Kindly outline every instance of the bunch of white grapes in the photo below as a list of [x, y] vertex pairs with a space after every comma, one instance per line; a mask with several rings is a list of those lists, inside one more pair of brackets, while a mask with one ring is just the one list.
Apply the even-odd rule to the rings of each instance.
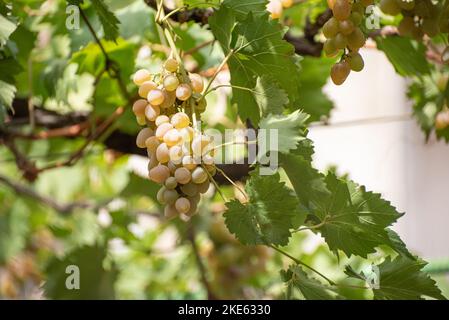
[[179, 216], [186, 218], [193, 216], [197, 211], [200, 195], [206, 192], [209, 188], [211, 179], [216, 173], [213, 156], [214, 152], [211, 138], [203, 134], [191, 125], [191, 119], [194, 113], [204, 111], [206, 103], [203, 96], [204, 84], [202, 77], [197, 74], [188, 74], [179, 71], [180, 66], [177, 60], [169, 58], [165, 63], [161, 74], [153, 75], [146, 70], [140, 70], [135, 73], [133, 80], [135, 84], [139, 86], [139, 95], [143, 98], [136, 101], [133, 106], [133, 111], [139, 124], [146, 127], [139, 132], [136, 141], [138, 147], [147, 149], [149, 160], [148, 168], [150, 180], [162, 185], [157, 195], [158, 201], [165, 206], [164, 213], [167, 218], [172, 218]]
[[332, 67], [331, 72], [331, 78], [335, 85], [339, 85], [343, 84], [349, 75], [351, 71], [360, 72], [364, 67], [364, 61], [358, 50], [364, 46], [366, 38], [360, 27], [362, 21], [365, 13], [365, 8], [373, 4], [375, 0], [328, 0], [327, 2], [329, 7], [332, 11], [333, 15], [323, 26], [323, 33], [327, 40], [324, 44], [323, 48], [326, 55], [330, 57], [334, 57], [341, 53], [341, 50], [345, 50], [341, 60]]
[[267, 5], [267, 11], [270, 12], [270, 15], [272, 19], [279, 19], [282, 15], [284, 7], [285, 8], [289, 8], [294, 4], [293, 0], [270, 0], [268, 4]]

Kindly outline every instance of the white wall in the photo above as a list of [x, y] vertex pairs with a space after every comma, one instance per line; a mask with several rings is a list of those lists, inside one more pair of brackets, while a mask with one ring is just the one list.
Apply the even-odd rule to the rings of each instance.
[[402, 212], [407, 212], [395, 228], [411, 250], [427, 258], [449, 257], [449, 147], [442, 142], [436, 143], [434, 139], [426, 144], [422, 133], [412, 118], [407, 119], [403, 116], [411, 113], [411, 107], [405, 96], [406, 88], [404, 80], [399, 77], [381, 52], [368, 49], [362, 53], [365, 60], [365, 70], [360, 73], [351, 73], [346, 83], [339, 87], [328, 85], [325, 90], [335, 102], [336, 106], [331, 118], [331, 123], [338, 123], [361, 119], [386, 118], [372, 122], [358, 122], [339, 126], [317, 127], [311, 129], [310, 137], [314, 140], [316, 147], [315, 161], [318, 168], [324, 169], [330, 165], [337, 165], [340, 173], [348, 173], [352, 179], [367, 186], [368, 189], [380, 193]]

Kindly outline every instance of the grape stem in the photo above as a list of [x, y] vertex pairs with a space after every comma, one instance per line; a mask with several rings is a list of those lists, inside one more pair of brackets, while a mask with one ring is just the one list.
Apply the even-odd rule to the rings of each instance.
[[234, 53], [234, 51], [232, 48], [230, 51], [221, 63], [211, 78], [207, 86], [204, 91], [202, 100], [206, 96], [212, 84], [218, 75], [219, 73], [223, 68]]
[[217, 190], [217, 191], [225, 202], [228, 202], [227, 198], [225, 197], [216, 181], [215, 180], [205, 167], [202, 164], [202, 167], [205, 171], [209, 178], [209, 179], [214, 185]]
[[225, 178], [226, 179], [243, 195], [246, 201], [248, 201], [249, 200], [247, 195], [242, 188], [235, 183], [225, 172], [216, 166], [214, 164], [215, 169], [222, 174]]
[[317, 274], [327, 281], [330, 285], [334, 286], [338, 285], [335, 282], [324, 275], [312, 267], [298, 259], [292, 256], [288, 253], [277, 247], [271, 244], [268, 244], [268, 246], [285, 256], [289, 258], [296, 263], [296, 264], [301, 265], [309, 269]]

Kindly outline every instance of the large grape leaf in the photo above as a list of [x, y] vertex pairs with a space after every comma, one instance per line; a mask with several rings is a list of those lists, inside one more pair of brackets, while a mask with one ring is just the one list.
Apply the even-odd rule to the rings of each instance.
[[[389, 256], [381, 264], [377, 266], [378, 270], [378, 278], [377, 287], [373, 287], [374, 299], [381, 300], [416, 300], [421, 299], [425, 296], [437, 299], [446, 299], [442, 294], [440, 290], [436, 285], [435, 281], [422, 271], [423, 268], [427, 263], [421, 260], [410, 259], [403, 256], [399, 256], [392, 260]], [[363, 280], [365, 280], [365, 276], [354, 271], [351, 267], [347, 267], [345, 272], [348, 276]]]
[[292, 154], [281, 154], [281, 162], [302, 204], [308, 208], [311, 222], [321, 226], [314, 229], [320, 232], [331, 250], [335, 252], [341, 249], [347, 256], [356, 255], [365, 257], [370, 253], [375, 252], [375, 248], [381, 245], [386, 245], [398, 250], [392, 242], [387, 227], [394, 223], [402, 215], [387, 201], [382, 199], [379, 194], [366, 191], [363, 186], [359, 186], [352, 182], [338, 179], [333, 173], [329, 173], [325, 176], [312, 168], [311, 164], [300, 156]]
[[120, 22], [114, 14], [107, 6], [103, 0], [91, 0], [92, 5], [98, 16], [103, 27], [104, 35], [106, 40], [111, 40], [115, 41], [119, 34], [119, 26]]
[[376, 40], [378, 48], [384, 52], [398, 73], [403, 76], [411, 76], [422, 75], [430, 73], [430, 67], [425, 57], [425, 46], [421, 44], [415, 45], [409, 38], [401, 37], [378, 37]]
[[[236, 18], [236, 12], [223, 4], [208, 21], [215, 37], [220, 43], [225, 54], [230, 56], [228, 63], [231, 75], [231, 83], [235, 88], [232, 101], [237, 104], [240, 117], [244, 120], [249, 119], [257, 126], [264, 107], [256, 98], [253, 88], [257, 87], [257, 81], [259, 77], [269, 76], [273, 85], [268, 95], [274, 96], [273, 91], [276, 86], [285, 91], [292, 102], [297, 98], [299, 81], [298, 68], [293, 46], [283, 39], [284, 31], [280, 24], [269, 19], [267, 14], [256, 18], [251, 11], [245, 20], [240, 22]], [[273, 105], [274, 111], [263, 110], [266, 113], [278, 113], [280, 105]]]
[[324, 285], [317, 280], [308, 276], [299, 265], [292, 265], [286, 270], [281, 270], [281, 276], [283, 280], [287, 286], [287, 298], [292, 298], [294, 293], [295, 289], [300, 291], [304, 298], [308, 300], [328, 300], [333, 299], [335, 295], [332, 295], [332, 289]]
[[269, 176], [259, 176], [256, 169], [251, 175], [250, 179], [247, 183], [245, 189], [249, 199], [248, 203], [243, 204], [236, 200], [225, 203], [228, 209], [224, 214], [225, 221], [228, 228], [243, 244], [250, 245], [263, 244], [286, 245], [291, 234], [290, 230], [293, 226], [293, 220], [299, 216], [297, 199], [285, 185], [280, 180], [279, 173]]
[[229, 8], [233, 11], [235, 15], [237, 20], [242, 21], [246, 18], [250, 11], [254, 17], [265, 16], [267, 11], [266, 8], [268, 1], [266, 0], [252, 0], [248, 1], [236, 0], [224, 0], [221, 6], [225, 6]]
[[267, 130], [267, 135], [269, 135], [268, 130], [276, 130], [278, 134], [278, 146], [277, 150], [271, 150], [286, 153], [293, 149], [296, 149], [300, 141], [305, 140], [305, 124], [309, 116], [308, 115], [298, 110], [288, 115], [273, 115], [271, 114], [261, 119], [259, 126], [262, 129]]

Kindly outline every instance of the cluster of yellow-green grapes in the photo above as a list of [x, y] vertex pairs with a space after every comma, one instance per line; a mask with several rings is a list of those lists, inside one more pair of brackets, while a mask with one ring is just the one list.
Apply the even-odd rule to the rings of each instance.
[[284, 8], [290, 8], [293, 4], [293, 0], [269, 0], [269, 2], [267, 5], [267, 11], [270, 12], [270, 15], [272, 19], [279, 19], [282, 15]]
[[[380, 9], [386, 14], [394, 16], [402, 14], [402, 18], [398, 26], [398, 31], [400, 35], [413, 37], [417, 40], [421, 40], [424, 36], [433, 37], [441, 33], [449, 33], [449, 3], [443, 1], [421, 0], [381, 0], [379, 4]], [[442, 61], [449, 64], [449, 47], [446, 48], [442, 56]]]
[[366, 39], [364, 34], [359, 27], [362, 21], [366, 7], [373, 4], [375, 0], [327, 0], [329, 8], [332, 10], [333, 16], [324, 25], [322, 31], [327, 40], [326, 41], [323, 48], [326, 55], [330, 57], [334, 57], [344, 50], [341, 60], [332, 67], [331, 72], [331, 79], [337, 85], [342, 85], [349, 75], [351, 70], [358, 72], [364, 68], [364, 61], [359, 53], [359, 49], [364, 46]]
[[159, 74], [153, 75], [146, 70], [138, 70], [132, 79], [139, 88], [139, 96], [143, 98], [138, 100], [133, 104], [133, 111], [139, 124], [145, 126], [138, 134], [136, 143], [139, 148], [146, 148], [150, 160], [148, 166], [149, 178], [162, 186], [157, 195], [158, 201], [165, 206], [164, 214], [168, 218], [179, 216], [186, 219], [196, 213], [201, 194], [205, 193], [209, 189], [211, 177], [217, 172], [214, 163], [212, 143], [211, 138], [201, 133], [200, 129], [194, 127], [191, 120], [195, 114], [204, 111], [206, 103], [202, 93], [204, 89], [204, 83], [202, 77], [197, 74], [188, 74], [180, 69], [180, 65], [177, 60], [170, 58], [164, 64], [163, 71]]

